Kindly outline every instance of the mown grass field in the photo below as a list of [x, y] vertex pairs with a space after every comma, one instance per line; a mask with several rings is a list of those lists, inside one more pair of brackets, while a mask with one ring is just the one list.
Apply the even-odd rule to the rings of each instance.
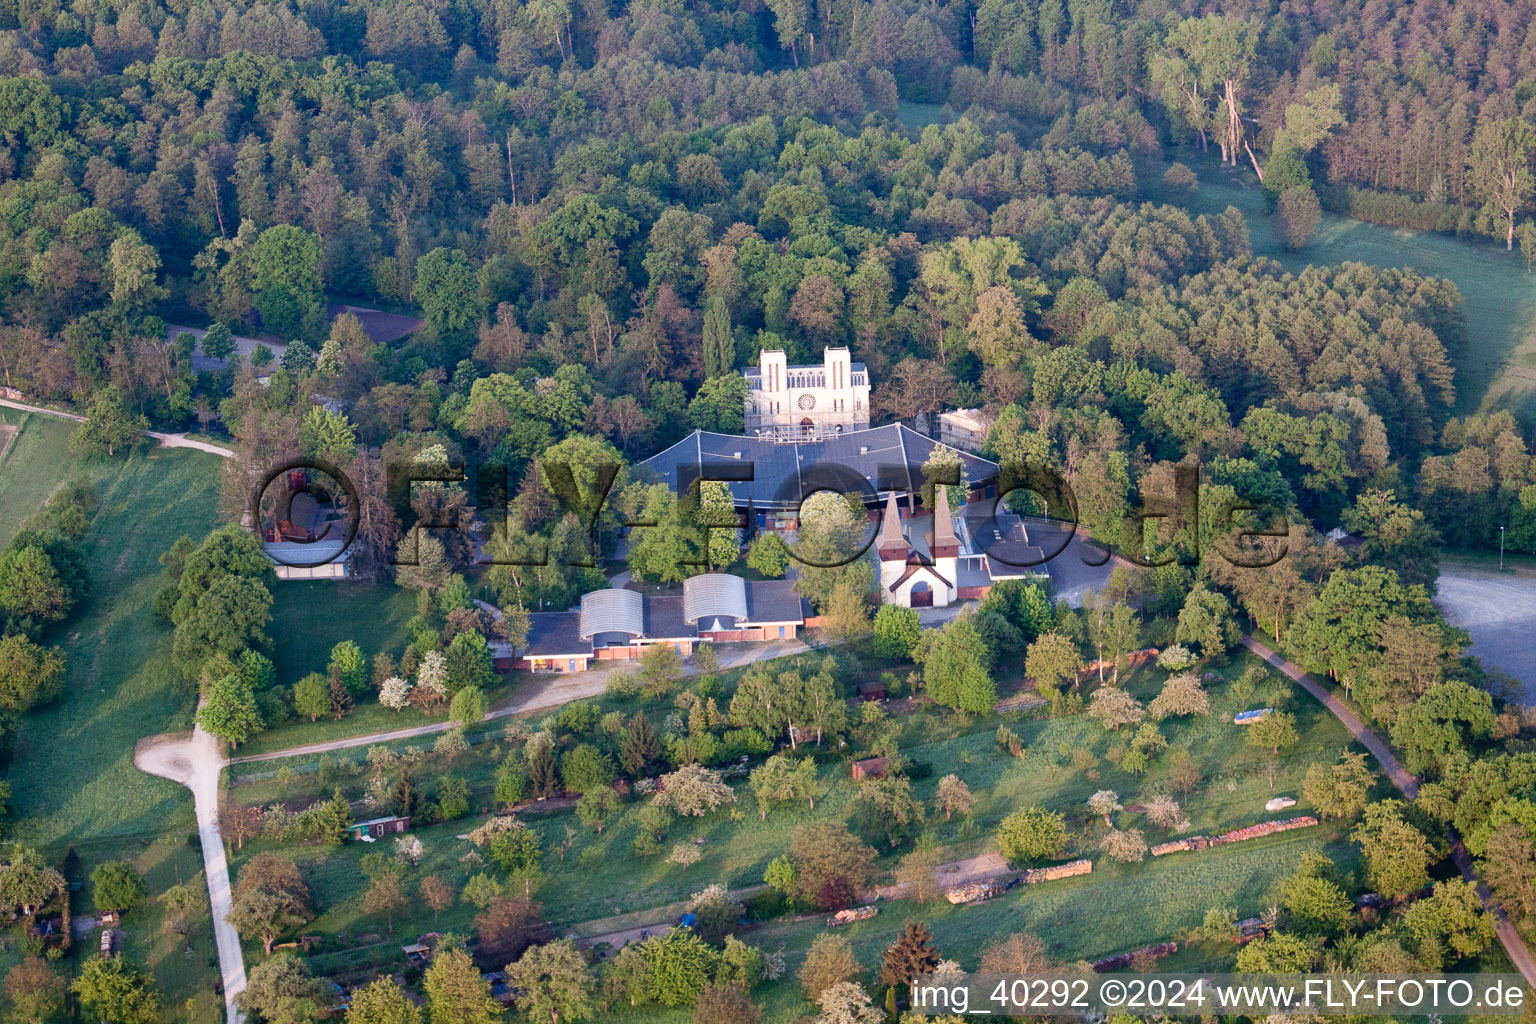
[[[0, 547], [10, 542], [25, 518], [35, 512], [60, 480], [59, 467], [68, 461], [67, 442], [70, 430], [58, 420], [0, 406], [0, 424], [21, 427], [0, 463]], [[4, 439], [0, 436], [0, 448], [6, 448]]]
[[[1187, 806], [1193, 832], [1213, 833], [1277, 817], [1262, 806], [1272, 795], [1299, 795], [1299, 779], [1311, 762], [1334, 760], [1350, 740], [1338, 721], [1276, 677], [1245, 687], [1231, 683], [1258, 662], [1245, 654], [1221, 669], [1222, 680], [1211, 682], [1213, 714], [1163, 724], [1173, 746], [1140, 778], [1122, 772], [1104, 757], [1127, 738], [1107, 732], [1085, 716], [1055, 719], [1012, 716], [1009, 725], [1026, 742], [1023, 757], [1009, 757], [994, 741], [1000, 718], [923, 714], [908, 719], [901, 736], [902, 753], [927, 769], [913, 791], [929, 803], [940, 777], [952, 771], [964, 778], [978, 798], [969, 820], [930, 815], [926, 828], [952, 860], [987, 851], [997, 822], [1017, 808], [1038, 802], [1067, 813], [1075, 844], [1063, 856], [1090, 855], [1097, 861], [1093, 876], [1020, 890], [977, 909], [923, 908], [946, 954], [972, 966], [983, 945], [1016, 929], [1039, 930], [1069, 959], [1097, 957], [1168, 937], [1198, 924], [1208, 908], [1229, 903], [1247, 916], [1275, 901], [1279, 882], [1294, 869], [1305, 851], [1320, 849], [1351, 871], [1357, 855], [1339, 826], [1331, 824], [1270, 839], [1124, 866], [1104, 862], [1092, 839], [1100, 827], [1083, 805], [1097, 789], [1115, 789], [1126, 806], [1163, 787], [1172, 750], [1189, 749], [1207, 778]], [[744, 784], [735, 811], [674, 822], [663, 846], [703, 839], [701, 861], [685, 870], [659, 856], [644, 860], [631, 853], [640, 803], [632, 803], [597, 836], [568, 810], [525, 817], [544, 839], [546, 881], [538, 896], [558, 933], [604, 934], [603, 919], [625, 914], [641, 924], [713, 881], [738, 889], [760, 883], [768, 861], [786, 851], [795, 827], [812, 820], [847, 818], [854, 789], [842, 760], [830, 760], [820, 768], [822, 790], [813, 812], [802, 804], [775, 809], [764, 822]], [[303, 931], [329, 937], [314, 959], [316, 969], [343, 972], [396, 965], [399, 945], [426, 931], [470, 932], [475, 909], [461, 902], [436, 919], [418, 903], [396, 922], [392, 936], [383, 920], [363, 912], [362, 856], [392, 846], [389, 841], [330, 848], [287, 846], [303, 867], [319, 914]], [[1251, 748], [1230, 716], [1238, 710], [1269, 704], [1295, 712], [1300, 741], [1282, 754], [1273, 790], [1261, 769], [1269, 754]], [[259, 780], [237, 784], [231, 797], [251, 804], [286, 798], [299, 802], [340, 783], [350, 794], [367, 783], [363, 771], [332, 768], [324, 786], [300, 776], [279, 794], [270, 762], [240, 767], [236, 776]], [[412, 830], [428, 850], [410, 885], [434, 873], [458, 887], [479, 867], [462, 859], [472, 848], [461, 836], [475, 823], [465, 820]], [[472, 782], [472, 808], [488, 806], [495, 760], [506, 748], [494, 734], [450, 768]], [[916, 905], [900, 902], [850, 932], [866, 961], [872, 961]], [[760, 928], [753, 940], [775, 948], [781, 940], [795, 959], [822, 928], [821, 914], [806, 922], [776, 921]], [[1155, 694], [1165, 673], [1149, 669], [1126, 680], [1143, 700]], [[798, 994], [772, 989], [769, 1005], [785, 1004], [768, 1019], [788, 1019], [800, 1010]], [[1128, 810], [1119, 816], [1119, 827], [1142, 827], [1154, 844], [1167, 835]], [[251, 841], [235, 857], [237, 867], [270, 844]], [[427, 785], [449, 766], [433, 763], [416, 776]], [[1090, 750], [1098, 760], [1090, 769], [1072, 761], [1075, 750]], [[891, 871], [902, 851], [884, 851], [880, 870]], [[570, 829], [575, 831], [563, 860], [554, 852]], [[653, 718], [665, 716], [666, 707], [651, 707]]]
[[290, 685], [309, 672], [325, 672], [332, 648], [342, 640], [354, 640], [371, 660], [373, 654], [384, 649], [396, 654], [409, 640], [404, 628], [415, 612], [415, 594], [389, 582], [376, 584], [352, 581], [297, 581], [279, 583], [274, 592], [273, 617], [267, 631], [274, 640], [273, 658], [279, 685]]
[[[194, 881], [201, 870], [200, 854], [185, 842], [193, 827], [191, 795], [180, 786], [142, 774], [132, 764], [134, 745], [143, 737], [191, 727], [195, 694], [170, 662], [170, 630], [156, 618], [150, 605], [160, 580], [159, 556], [181, 533], [200, 537], [216, 525], [217, 456], [190, 450], [141, 449], [125, 458], [75, 462], [67, 452], [72, 423], [33, 414], [0, 470], [0, 531], [6, 538], [66, 476], [83, 476], [95, 484], [101, 506], [84, 543], [91, 568], [90, 594], [70, 618], [47, 638], [63, 648], [68, 658], [68, 679], [61, 699], [23, 718], [7, 774], [13, 790], [8, 836], [38, 847], [52, 860], [74, 848], [86, 874], [100, 859], [129, 858], [145, 871], [152, 893], [181, 878]], [[193, 954], [187, 955], [165, 935], [158, 906], [129, 915], [127, 953], [150, 964], [164, 989], [167, 1021], [209, 1021], [216, 973], [209, 965], [213, 938], [206, 910], [190, 924]], [[88, 908], [89, 885], [76, 899], [76, 910]], [[189, 1015], [186, 999], [198, 999]]]

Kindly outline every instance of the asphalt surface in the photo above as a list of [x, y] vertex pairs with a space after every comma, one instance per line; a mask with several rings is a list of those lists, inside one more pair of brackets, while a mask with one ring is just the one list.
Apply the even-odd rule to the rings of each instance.
[[147, 773], [183, 784], [192, 791], [209, 894], [214, 930], [229, 1024], [241, 1024], [242, 1017], [235, 1004], [235, 997], [246, 988], [246, 973], [238, 932], [226, 919], [232, 908], [232, 893], [225, 846], [219, 828], [219, 778], [225, 763], [222, 743], [198, 726], [190, 736], [161, 736], [141, 741], [135, 753], [135, 766]]

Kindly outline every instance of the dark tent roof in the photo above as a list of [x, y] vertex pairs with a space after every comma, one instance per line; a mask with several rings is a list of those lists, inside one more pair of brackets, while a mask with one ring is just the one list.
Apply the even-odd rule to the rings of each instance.
[[415, 331], [423, 325], [424, 321], [417, 317], [386, 312], [375, 309], [330, 301], [327, 305], [327, 319], [333, 322], [342, 314], [351, 314], [361, 321], [365, 332], [374, 344], [387, 344]]
[[529, 628], [525, 656], [532, 657], [568, 656], [581, 654], [590, 655], [594, 652], [591, 640], [580, 636], [580, 614], [578, 610], [559, 612], [542, 612], [529, 614]]
[[751, 581], [747, 587], [749, 611], [747, 621], [758, 623], [800, 623], [804, 621], [801, 598], [794, 588], [794, 582], [790, 580]]
[[879, 505], [879, 491], [919, 491], [923, 482], [921, 469], [937, 447], [952, 451], [962, 461], [967, 480], [973, 487], [997, 478], [998, 465], [976, 455], [943, 445], [898, 423], [802, 442], [779, 442], [769, 439], [697, 431], [635, 467], [638, 479], [658, 478], [680, 494], [699, 478], [726, 480], [738, 507], [751, 503], [759, 509], [791, 509], [818, 490], [863, 491], [867, 506]]

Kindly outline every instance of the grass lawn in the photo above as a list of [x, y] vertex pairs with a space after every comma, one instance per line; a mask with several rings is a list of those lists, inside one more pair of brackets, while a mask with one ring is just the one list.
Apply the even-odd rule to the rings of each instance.
[[[1103, 860], [1089, 838], [1098, 826], [1083, 806], [1096, 789], [1115, 789], [1128, 806], [1162, 784], [1170, 754], [1159, 755], [1150, 773], [1138, 778], [1122, 772], [1104, 756], [1126, 738], [1105, 732], [1086, 716], [1059, 719], [1013, 716], [1008, 725], [1025, 740], [1024, 756], [1009, 758], [995, 743], [997, 716], [972, 719], [924, 714], [907, 719], [900, 738], [903, 754], [931, 770], [913, 785], [916, 795], [929, 802], [941, 776], [953, 770], [968, 782], [978, 801], [969, 820], [929, 817], [929, 832], [956, 858], [985, 851], [997, 822], [1017, 807], [1039, 803], [1065, 812], [1077, 840], [1064, 856], [1091, 855], [1097, 863], [1092, 877], [1028, 888], [976, 909], [926, 908], [945, 953], [971, 965], [982, 946], [1013, 929], [1036, 929], [1058, 943], [1065, 958], [1094, 957], [1168, 937], [1198, 924], [1209, 906], [1231, 903], [1247, 916], [1274, 901], [1278, 882], [1293, 870], [1305, 850], [1323, 849], [1349, 871], [1356, 857], [1338, 825], [1122, 867]], [[743, 785], [735, 811], [675, 822], [663, 846], [703, 838], [701, 862], [685, 870], [658, 857], [643, 861], [631, 853], [640, 803], [631, 803], [598, 836], [567, 810], [525, 819], [544, 839], [546, 883], [538, 895], [558, 932], [601, 933], [596, 920], [668, 907], [715, 880], [735, 888], [758, 884], [769, 860], [785, 851], [795, 827], [815, 819], [846, 819], [853, 790], [844, 761], [834, 758], [821, 767], [822, 793], [813, 812], [803, 805], [778, 808], [764, 822]], [[1213, 713], [1205, 718], [1163, 723], [1173, 749], [1190, 749], [1207, 779], [1187, 805], [1192, 832], [1214, 833], [1279, 816], [1262, 808], [1273, 794], [1298, 795], [1300, 777], [1311, 762], [1334, 760], [1350, 739], [1337, 720], [1275, 676], [1245, 688], [1233, 682], [1258, 661], [1243, 653], [1210, 685]], [[384, 922], [363, 913], [362, 856], [392, 846], [387, 843], [286, 848], [304, 868], [320, 916], [303, 931], [328, 937], [314, 961], [317, 970], [356, 971], [396, 964], [399, 945], [429, 930], [468, 932], [475, 909], [460, 903], [436, 919], [416, 905], [389, 935]], [[1235, 711], [1268, 704], [1294, 711], [1302, 740], [1281, 755], [1273, 790], [1263, 774], [1267, 753], [1250, 749], [1231, 717]], [[476, 867], [462, 859], [473, 847], [459, 838], [474, 822], [462, 821], [413, 829], [428, 851], [411, 884], [433, 873], [460, 887]], [[485, 807], [490, 799], [492, 768], [505, 747], [493, 736], [450, 767], [472, 783], [471, 807]], [[914, 906], [900, 902], [853, 933], [870, 961]], [[801, 951], [822, 927], [820, 915], [810, 922], [766, 924], [754, 941]], [[276, 766], [266, 762], [235, 790], [242, 803], [263, 803], [279, 797], [269, 776]], [[1156, 692], [1164, 673], [1149, 669], [1124, 680], [1144, 700]], [[326, 780], [358, 796], [366, 781], [364, 772], [341, 768]], [[1143, 827], [1152, 843], [1165, 837], [1136, 813], [1124, 812], [1117, 825]], [[428, 761], [416, 775], [429, 791], [446, 766]], [[251, 842], [234, 856], [237, 868], [268, 843]], [[1088, 750], [1099, 760], [1091, 768], [1073, 763], [1075, 751]], [[327, 788], [300, 778], [289, 784], [316, 795]], [[881, 870], [893, 869], [900, 854], [885, 850]], [[570, 836], [564, 859], [554, 852]], [[658, 724], [667, 706], [650, 710]]]
[[[389, 583], [318, 581], [280, 583], [276, 589], [273, 617], [267, 631], [274, 641], [273, 653], [279, 686], [289, 686], [310, 672], [325, 672], [333, 646], [346, 639], [356, 641], [371, 665], [374, 655], [385, 651], [398, 659], [408, 642], [407, 625], [416, 612], [415, 594]], [[239, 748], [238, 755], [252, 755], [353, 736], [416, 727], [446, 720], [446, 704], [430, 715], [411, 707], [397, 712], [377, 704], [376, 693], [370, 689], [343, 719], [297, 720], [265, 730]], [[531, 678], [527, 673], [512, 673], [486, 691], [491, 707], [502, 702]], [[416, 742], [431, 745], [432, 736]]]
[[[57, 468], [68, 463], [68, 440], [72, 427], [55, 419], [0, 406], [0, 424], [21, 427], [0, 463], [0, 548], [7, 544], [20, 528], [23, 520], [36, 511], [61, 480]], [[0, 436], [0, 449], [5, 447], [4, 439]]]
[[216, 525], [217, 457], [192, 450], [142, 449], [125, 459], [71, 463], [66, 441], [74, 425], [33, 416], [1, 474], [5, 519], [21, 511], [9, 500], [18, 466], [46, 479], [42, 497], [69, 474], [82, 474], [95, 485], [102, 504], [84, 542], [91, 571], [90, 592], [75, 613], [46, 639], [63, 647], [68, 659], [68, 679], [62, 698], [26, 717], [19, 731], [8, 776], [13, 788], [12, 811], [15, 837], [33, 844], [56, 844], [88, 837], [153, 837], [192, 827], [191, 800], [180, 786], [144, 775], [131, 765], [134, 744], [143, 737], [190, 727], [195, 693], [170, 663], [170, 628], [156, 619], [150, 604], [160, 583], [159, 555], [182, 533], [200, 538]]
[[[132, 854], [150, 874], [151, 889], [163, 888], [160, 868], [192, 879], [200, 869], [200, 856], [184, 842], [193, 825], [191, 796], [181, 786], [140, 773], [131, 763], [135, 743], [143, 737], [190, 727], [195, 695], [170, 662], [170, 630], [154, 616], [151, 603], [159, 582], [159, 556], [181, 533], [200, 538], [216, 525], [217, 456], [191, 450], [142, 449], [125, 458], [73, 463], [66, 450], [73, 424], [33, 414], [0, 471], [0, 529], [10, 530], [71, 473], [91, 479], [101, 499], [100, 509], [84, 542], [91, 570], [90, 594], [67, 622], [46, 639], [63, 647], [68, 659], [68, 679], [61, 699], [23, 718], [6, 777], [13, 787], [10, 835], [60, 858], [72, 846], [86, 862]], [[213, 942], [206, 914], [192, 926], [194, 954], [172, 953], [160, 929], [157, 910], [142, 913], [143, 926], [129, 917], [127, 952], [149, 963], [166, 986], [167, 1021], [208, 1020], [206, 1012], [187, 1016], [185, 999], [211, 993], [217, 974], [207, 965]]]
[[272, 619], [267, 631], [274, 640], [273, 656], [279, 685], [290, 685], [310, 672], [325, 672], [333, 646], [344, 640], [356, 641], [370, 660], [376, 652], [387, 651], [397, 657], [408, 641], [405, 626], [415, 613], [415, 594], [389, 583], [374, 584], [356, 581], [292, 581], [277, 584]]

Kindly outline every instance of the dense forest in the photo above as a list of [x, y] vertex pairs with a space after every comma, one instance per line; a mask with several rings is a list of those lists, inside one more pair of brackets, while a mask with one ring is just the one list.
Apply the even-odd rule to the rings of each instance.
[[[743, 551], [698, 513], [733, 514], [719, 489], [686, 501], [635, 465], [695, 429], [742, 432], [746, 366], [766, 347], [815, 363], [825, 345], [848, 345], [870, 371], [877, 424], [978, 405], [994, 420], [983, 453], [1003, 463], [1059, 467], [1093, 538], [1154, 565], [1118, 571], [1082, 611], [1052, 605], [1045, 587], [1003, 587], [943, 629], [918, 627], [889, 661], [912, 658], [911, 692], [971, 715], [997, 706], [992, 665], [1022, 666], [1055, 717], [1084, 712], [1082, 654], [1101, 655], [1092, 716], [1117, 735], [1144, 710], [1116, 689], [1122, 653], [1142, 641], [1173, 651], [1169, 672], [1224, 661], [1246, 629], [1340, 690], [1424, 782], [1414, 809], [1375, 799], [1358, 831], [1372, 885], [1391, 898], [1420, 892], [1454, 826], [1506, 905], [1528, 919], [1536, 863], [1532, 719], [1513, 680], [1481, 665], [1433, 603], [1444, 545], [1536, 552], [1536, 424], [1457, 394], [1474, 348], [1454, 284], [1407, 269], [1348, 263], [1291, 269], [1255, 254], [1242, 212], [1192, 213], [1179, 203], [1215, 183], [1260, 189], [1281, 240], [1302, 249], [1327, 211], [1479, 240], [1478, 258], [1536, 263], [1536, 2], [1041, 0], [375, 0], [275, 2], [0, 0], [0, 380], [6, 395], [83, 412], [74, 454], [115, 458], [153, 429], [202, 432], [235, 452], [223, 461], [223, 529], [170, 542], [155, 606], [203, 728], [236, 744], [271, 726], [344, 718], [360, 698], [451, 715], [458, 744], [497, 680], [488, 637], [526, 647], [531, 611], [565, 608], [609, 581], [587, 541], [633, 522], [627, 567], [637, 581], [676, 583], [689, 564], [734, 567]], [[325, 671], [283, 680], [266, 654], [277, 574], [239, 515], [272, 468], [302, 455], [346, 470], [361, 523], [349, 570], [416, 592], [403, 651], [336, 643]], [[729, 699], [711, 673], [657, 730], [579, 705], [557, 780], [553, 741], [527, 740], [494, 792], [509, 807], [529, 792], [582, 791], [577, 775], [623, 734], [634, 778], [773, 750], [750, 705], [777, 686], [839, 716], [854, 672], [832, 657], [806, 675], [745, 671]], [[83, 538], [116, 496], [66, 483], [0, 552], [0, 741], [65, 688], [69, 671], [57, 642], [90, 592]], [[1329, 891], [1328, 959], [1356, 970], [1428, 968], [1491, 943], [1473, 887], [1457, 882], [1416, 904], [1385, 946], [1357, 942], [1344, 889], [1310, 859], [1290, 885]], [[874, 620], [871, 565], [799, 571], [823, 641], [839, 644], [897, 621], [890, 604]], [[1366, 809], [1370, 773], [1349, 754], [1306, 774], [1306, 799], [1341, 820]], [[826, 550], [865, 524], [832, 498], [799, 525], [802, 551]], [[1278, 936], [1249, 945], [1244, 969], [1304, 970], [1326, 955]], [[337, 303], [420, 314], [421, 328], [383, 342]], [[624, 699], [670, 697], [682, 663], [654, 656]], [[781, 577], [790, 558], [777, 534], [762, 533], [744, 558], [758, 576]], [[1380, 833], [1409, 837], [1414, 870], [1389, 888]], [[898, 751], [872, 713], [842, 727], [865, 753]], [[614, 808], [609, 770], [575, 809], [598, 832]], [[338, 842], [350, 808], [338, 794], [303, 813]], [[459, 462], [507, 468], [507, 494], [447, 472]], [[1288, 712], [1252, 730], [1274, 754], [1296, 738]], [[493, 524], [484, 535], [412, 529], [412, 516]], [[271, 860], [240, 865], [248, 890], [284, 882]], [[399, 470], [409, 465], [443, 477], [399, 502]], [[468, 788], [436, 793], [444, 823], [468, 815]], [[1439, 916], [1475, 921], [1478, 943], [1441, 939]], [[1146, 769], [1155, 724], [1114, 759]], [[1170, 503], [1198, 464], [1200, 512]], [[1273, 565], [1200, 555], [1257, 546]], [[1168, 685], [1209, 712], [1198, 677]], [[584, 503], [619, 466], [601, 516]], [[1271, 537], [1234, 541], [1236, 524], [1270, 527]], [[660, 854], [667, 817], [635, 855]], [[863, 823], [895, 820], [870, 796]], [[413, 813], [409, 760], [397, 775]], [[482, 548], [500, 564], [467, 570]], [[1218, 907], [1212, 934], [1237, 927]]]

